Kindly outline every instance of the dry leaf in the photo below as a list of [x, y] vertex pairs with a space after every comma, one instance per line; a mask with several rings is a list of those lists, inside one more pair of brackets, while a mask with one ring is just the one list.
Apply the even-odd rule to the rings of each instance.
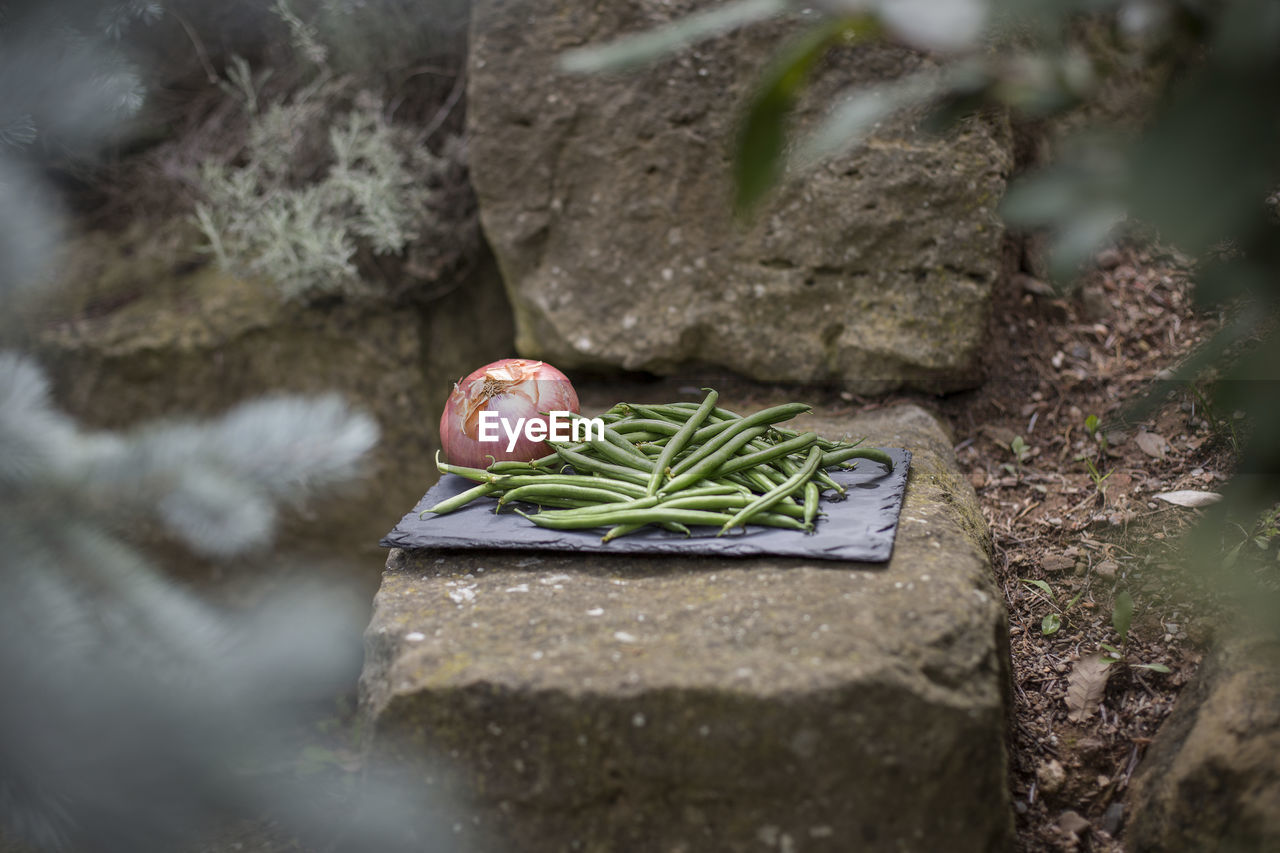
[[1180, 506], [1193, 508], [1207, 506], [1221, 501], [1223, 496], [1216, 492], [1193, 490], [1178, 490], [1170, 492], [1156, 494], [1155, 497], [1166, 502]]
[[1068, 679], [1068, 686], [1065, 701], [1069, 710], [1068, 719], [1074, 722], [1083, 722], [1095, 713], [1103, 696], [1110, 671], [1110, 664], [1103, 661], [1101, 653], [1080, 658], [1076, 663]]
[[1150, 457], [1161, 460], [1165, 458], [1171, 447], [1168, 441], [1162, 436], [1157, 433], [1143, 431], [1138, 433], [1135, 440], [1141, 450]]
[[1042, 558], [1041, 563], [1042, 568], [1045, 572], [1052, 573], [1063, 572], [1072, 570], [1075, 566], [1075, 559], [1064, 555], [1049, 555]]

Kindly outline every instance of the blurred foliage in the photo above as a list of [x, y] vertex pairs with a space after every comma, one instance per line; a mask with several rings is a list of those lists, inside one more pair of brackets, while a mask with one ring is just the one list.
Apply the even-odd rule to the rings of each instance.
[[[335, 781], [298, 742], [316, 713], [352, 684], [361, 660], [360, 635], [368, 610], [340, 591], [296, 585], [247, 612], [223, 612], [167, 579], [134, 544], [146, 531], [158, 531], [198, 555], [229, 561], [270, 546], [279, 510], [353, 478], [379, 435], [373, 420], [334, 397], [279, 397], [246, 403], [211, 421], [175, 420], [117, 433], [86, 431], [54, 407], [45, 375], [31, 358], [0, 350], [0, 684], [0, 844], [53, 851], [178, 851], [237, 820], [270, 817], [297, 844], [332, 851], [452, 850], [453, 807], [415, 802], [391, 785], [369, 783], [353, 793], [349, 774]], [[48, 284], [50, 255], [57, 248], [60, 216], [49, 176], [51, 164], [63, 156], [92, 157], [143, 106], [142, 71], [130, 61], [125, 45], [130, 28], [153, 24], [159, 3], [0, 2], [0, 298], [5, 301], [0, 346], [14, 346], [19, 301], [36, 300]], [[345, 156], [361, 156], [354, 141]]]
[[[443, 121], [434, 121], [425, 128], [391, 120], [388, 96], [372, 74], [339, 74], [342, 65], [357, 62], [356, 46], [434, 49], [420, 44], [421, 21], [395, 34], [395, 11], [408, 15], [402, 3], [308, 3], [306, 19], [288, 0], [275, 0], [271, 9], [287, 27], [296, 60], [312, 68], [280, 94], [264, 96], [262, 89], [275, 72], [269, 67], [256, 74], [243, 57], [231, 56], [219, 85], [242, 103], [248, 117], [247, 141], [229, 159], [226, 152], [202, 162], [198, 181], [203, 197], [194, 216], [220, 266], [235, 274], [272, 283], [286, 299], [361, 298], [406, 291], [413, 282], [433, 282], [469, 263], [479, 242], [474, 204], [466, 188], [465, 151], [459, 135], [446, 135], [434, 154], [425, 143]], [[408, 57], [391, 50], [374, 68], [386, 70]], [[381, 21], [381, 29], [359, 28], [357, 21]], [[391, 255], [401, 261], [389, 268], [382, 261]]]
[[[1057, 141], [1052, 163], [1013, 182], [1001, 210], [1011, 227], [1049, 233], [1048, 269], [1060, 286], [1067, 286], [1097, 251], [1123, 231], [1137, 229], [1195, 258], [1199, 305], [1222, 310], [1227, 321], [1213, 339], [1187, 358], [1173, 381], [1155, 385], [1137, 416], [1194, 380], [1208, 381], [1213, 409], [1245, 413], [1251, 438], [1243, 443], [1227, 500], [1210, 511], [1199, 536], [1200, 565], [1221, 565], [1223, 523], [1228, 517], [1251, 519], [1280, 498], [1280, 385], [1280, 232], [1277, 228], [1280, 176], [1280, 49], [1280, 5], [1270, 0], [1044, 0], [1030, 5], [1007, 0], [836, 0], [820, 5], [821, 21], [809, 16], [793, 42], [780, 48], [744, 109], [734, 165], [739, 209], [749, 211], [778, 179], [788, 158], [803, 167], [861, 144], [883, 117], [904, 108], [920, 111], [925, 127], [944, 128], [957, 118], [985, 109], [1004, 109], [1025, 126], [1045, 121], [1072, 130]], [[930, 53], [937, 66], [893, 82], [849, 90], [814, 133], [796, 142], [788, 137], [787, 112], [818, 51], [872, 37]], [[627, 68], [643, 43], [646, 58], [679, 49], [693, 41], [684, 21], [664, 28], [566, 54], [563, 65], [570, 72]], [[702, 38], [781, 13], [775, 5], [739, 0], [700, 15], [725, 25], [693, 32]], [[1114, 77], [1142, 73], [1149, 91], [1141, 110], [1107, 111], [1095, 106]], [[1255, 602], [1260, 587], [1250, 581], [1244, 597]]]

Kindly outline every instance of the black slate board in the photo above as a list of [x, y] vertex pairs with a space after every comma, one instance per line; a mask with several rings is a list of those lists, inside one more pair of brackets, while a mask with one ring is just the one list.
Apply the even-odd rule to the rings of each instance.
[[[750, 525], [744, 530], [718, 538], [714, 527], [694, 527], [691, 538], [652, 527], [604, 544], [600, 540], [603, 530], [561, 531], [539, 528], [513, 512], [494, 513], [495, 499], [483, 497], [455, 512], [418, 518], [422, 510], [475, 485], [451, 473], [443, 476], [379, 544], [409, 549], [438, 548], [570, 551], [624, 554], [670, 554], [732, 556], [789, 556], [848, 561], [885, 562], [891, 557], [911, 456], [907, 449], [885, 448], [896, 464], [891, 474], [877, 463], [861, 460], [855, 469], [830, 471], [832, 477], [847, 488], [848, 497], [837, 502], [824, 495], [820, 509], [827, 516], [819, 519], [814, 534]], [[523, 507], [529, 513], [537, 508]]]

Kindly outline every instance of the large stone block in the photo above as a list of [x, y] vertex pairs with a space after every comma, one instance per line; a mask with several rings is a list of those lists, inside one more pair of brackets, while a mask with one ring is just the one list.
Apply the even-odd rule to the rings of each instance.
[[856, 564], [802, 559], [642, 558], [594, 554], [392, 551], [369, 629], [361, 701], [374, 755], [395, 764], [428, 804], [443, 781], [437, 759], [453, 765], [455, 783], [474, 800], [474, 818], [458, 825], [483, 850], [557, 851], [936, 850], [1007, 850], [1012, 832], [1004, 741], [1008, 673], [1007, 628], [1003, 607], [990, 575], [986, 531], [971, 488], [958, 473], [947, 437], [929, 415], [912, 406], [846, 420], [817, 416], [805, 425], [835, 435], [850, 429], [878, 444], [909, 447], [915, 455], [894, 556], [889, 564]]
[[1280, 849], [1280, 640], [1266, 635], [1234, 635], [1221, 638], [1194, 679], [1179, 697], [1171, 716], [1165, 721], [1135, 777], [1130, 803], [1133, 815], [1125, 839], [1129, 848], [1140, 853], [1168, 851], [1272, 851]]
[[[714, 364], [760, 380], [843, 380], [869, 392], [908, 384], [937, 390], [974, 383], [994, 283], [999, 273], [1003, 230], [995, 213], [1012, 163], [1010, 133], [1003, 117], [968, 121], [947, 136], [925, 136], [912, 116], [885, 122], [867, 145], [810, 173], [790, 178], [749, 226], [732, 220], [729, 152], [742, 106], [761, 69], [797, 23], [783, 20], [744, 29], [642, 70], [624, 75], [572, 76], [557, 71], [557, 56], [568, 48], [648, 29], [711, 4], [702, 0], [478, 0], [474, 5], [468, 103], [471, 167], [484, 229], [499, 260], [517, 320], [517, 346], [524, 355], [546, 359], [562, 368], [599, 367], [672, 373], [689, 363]], [[888, 80], [930, 66], [930, 59], [904, 49], [870, 44], [838, 49], [823, 66], [795, 115], [799, 126], [811, 127], [848, 87]]]

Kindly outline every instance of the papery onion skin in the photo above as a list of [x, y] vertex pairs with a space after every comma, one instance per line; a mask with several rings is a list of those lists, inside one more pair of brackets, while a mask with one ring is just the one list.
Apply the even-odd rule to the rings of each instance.
[[[564, 411], [579, 413], [579, 399], [569, 379], [560, 371], [545, 362], [523, 359], [502, 359], [477, 369], [455, 384], [441, 417], [440, 430], [442, 446], [449, 463], [467, 467], [486, 468], [495, 461], [531, 461], [551, 453], [551, 448], [543, 441], [529, 441], [522, 426], [514, 447], [508, 451], [509, 438], [507, 428], [515, 430], [518, 418], [548, 422], [541, 412]], [[479, 441], [480, 415], [484, 410], [497, 412], [500, 419], [496, 441]]]

